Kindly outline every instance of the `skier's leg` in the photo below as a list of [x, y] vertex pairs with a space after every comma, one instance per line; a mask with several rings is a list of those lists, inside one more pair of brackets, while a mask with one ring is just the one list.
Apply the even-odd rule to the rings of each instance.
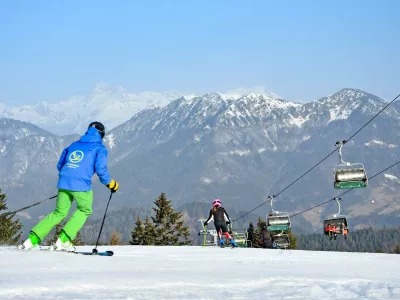
[[238, 247], [237, 243], [234, 240], [231, 236], [228, 231], [228, 229], [225, 222], [221, 227], [222, 227], [222, 230], [224, 234], [230, 242], [234, 247]]
[[87, 220], [88, 216], [92, 214], [93, 191], [92, 190], [85, 192], [71, 192], [76, 201], [77, 209], [62, 230], [64, 233], [71, 241], [74, 240], [78, 232], [83, 226]]
[[218, 235], [219, 239], [219, 244], [222, 248], [224, 246], [224, 242], [222, 238], [221, 223], [221, 222], [216, 221], [218, 222], [214, 222], [214, 225]]
[[227, 239], [232, 240], [232, 239], [231, 235], [227, 232], [224, 232], [224, 236], [225, 235]]
[[56, 203], [56, 207], [54, 211], [45, 217], [36, 225], [32, 228], [31, 232], [39, 238], [39, 242], [43, 241], [46, 236], [47, 236], [54, 226], [60, 223], [63, 219], [67, 217], [73, 200], [72, 194], [68, 190], [59, 189], [58, 194], [57, 202]]

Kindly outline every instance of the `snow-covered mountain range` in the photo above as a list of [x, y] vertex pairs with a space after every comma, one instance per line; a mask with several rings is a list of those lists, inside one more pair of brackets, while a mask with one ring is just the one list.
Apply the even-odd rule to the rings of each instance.
[[47, 130], [53, 133], [63, 135], [63, 134], [82, 133], [86, 128], [88, 123], [94, 120], [101, 120], [109, 130], [123, 123], [129, 119], [136, 113], [145, 108], [153, 106], [162, 106], [167, 104], [171, 101], [183, 96], [188, 98], [193, 97], [176, 91], [172, 91], [160, 93], [152, 92], [143, 92], [135, 94], [130, 93], [120, 86], [115, 87], [103, 82], [97, 84], [90, 94], [85, 96], [80, 95], [72, 97], [67, 100], [58, 103], [52, 104], [43, 101], [35, 105], [27, 105], [19, 107], [10, 107], [0, 103], [0, 117], [15, 119], [30, 122]]
[[[178, 205], [194, 202], [208, 202], [215, 197], [223, 199], [225, 206], [240, 211], [246, 211], [263, 202], [266, 197], [280, 191], [333, 149], [336, 141], [348, 138], [387, 104], [384, 100], [362, 91], [353, 89], [344, 89], [332, 95], [309, 103], [294, 103], [270, 96], [253, 93], [234, 97], [225, 94], [213, 93], [197, 97], [182, 97], [165, 104], [144, 109], [134, 115], [127, 121], [107, 133], [105, 143], [109, 149], [110, 172], [120, 183], [120, 191], [115, 195], [114, 208], [135, 205], [149, 207], [153, 199], [163, 192]], [[0, 183], [11, 200], [10, 207], [17, 208], [38, 199], [46, 198], [56, 192], [55, 187], [57, 177], [56, 162], [63, 148], [78, 136], [58, 137], [31, 124], [3, 118], [2, 135], [0, 139], [0, 166], [3, 171]], [[344, 160], [364, 163], [369, 177], [399, 159], [400, 115], [400, 106], [395, 102], [344, 147]], [[342, 205], [342, 210], [353, 217], [352, 223], [359, 226], [393, 225], [398, 218], [400, 207], [398, 182], [390, 179], [387, 174], [400, 177], [400, 169], [396, 167], [387, 171], [370, 182], [368, 188], [351, 191]], [[336, 153], [273, 201], [275, 210], [299, 211], [328, 199], [339, 193], [333, 186], [332, 168], [339, 162]], [[325, 216], [336, 212], [335, 204], [328, 204], [320, 209], [301, 215], [295, 221], [299, 227], [305, 230], [318, 227]], [[97, 197], [106, 199], [104, 187], [96, 183], [95, 190]], [[32, 217], [47, 209], [45, 205], [28, 211]], [[257, 212], [264, 216], [270, 208], [266, 206]], [[95, 212], [102, 213], [104, 206], [95, 206]]]

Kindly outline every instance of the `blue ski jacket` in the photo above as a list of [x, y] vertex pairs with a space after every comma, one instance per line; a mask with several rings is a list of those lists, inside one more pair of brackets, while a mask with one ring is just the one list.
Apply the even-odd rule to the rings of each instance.
[[108, 151], [102, 143], [102, 139], [96, 128], [91, 127], [87, 130], [86, 134], [81, 137], [79, 141], [74, 142], [70, 146], [63, 150], [59, 161], [57, 167], [59, 171], [59, 178], [57, 186], [59, 188], [73, 191], [84, 192], [88, 191], [92, 189], [91, 185], [92, 185], [91, 179], [95, 172], [103, 184], [108, 184], [112, 181], [108, 171], [107, 162]]

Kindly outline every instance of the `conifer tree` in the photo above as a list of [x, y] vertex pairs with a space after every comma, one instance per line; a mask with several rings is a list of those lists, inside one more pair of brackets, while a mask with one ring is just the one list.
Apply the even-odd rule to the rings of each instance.
[[400, 243], [398, 243], [395, 248], [394, 251], [395, 254], [400, 254]]
[[110, 245], [120, 245], [121, 243], [121, 239], [122, 237], [120, 233], [115, 231], [114, 230], [111, 234], [110, 241]]
[[295, 236], [294, 235], [290, 229], [288, 232], [289, 240], [290, 244], [289, 249], [296, 249], [296, 240], [297, 240]]
[[189, 231], [189, 227], [184, 226], [184, 221], [182, 220], [183, 214], [180, 212], [176, 212], [173, 208], [170, 200], [167, 199], [165, 193], [161, 193], [161, 195], [153, 203], [157, 206], [153, 208], [155, 215], [152, 219], [155, 229], [155, 245], [186, 245], [190, 243], [189, 237], [190, 233]]
[[156, 232], [156, 228], [155, 227], [150, 221], [149, 217], [146, 215], [145, 221], [144, 224], [144, 233], [142, 238], [143, 240], [143, 245], [155, 245], [156, 239], [156, 235], [155, 237]]
[[253, 243], [253, 247], [255, 248], [259, 248], [261, 247], [259, 243], [259, 238], [260, 234], [262, 231], [262, 226], [266, 224], [266, 222], [260, 217], [258, 217], [258, 222], [257, 220], [256, 228], [254, 230]]
[[144, 229], [143, 224], [140, 218], [140, 216], [138, 216], [136, 221], [134, 229], [132, 230], [131, 237], [132, 238], [130, 242], [131, 245], [143, 245], [143, 243]]
[[[21, 230], [23, 226], [19, 219], [13, 221], [14, 214], [0, 213], [0, 244], [11, 245], [17, 244], [20, 239], [22, 234]], [[0, 211], [7, 210], [6, 199], [6, 195], [1, 193], [1, 188], [0, 191]]]
[[[53, 229], [54, 233], [52, 237], [45, 240], [45, 245], [49, 245], [48, 246], [55, 244], [57, 240], [61, 233], [62, 229], [66, 223], [67, 222], [62, 222], [64, 223], [60, 223], [55, 226], [55, 229]], [[75, 238], [72, 242], [74, 246], [82, 246], [86, 244], [81, 240], [81, 237], [80, 232], [78, 232]]]
[[82, 241], [81, 236], [79, 230], [75, 238], [72, 242], [75, 246], [83, 246], [86, 244]]

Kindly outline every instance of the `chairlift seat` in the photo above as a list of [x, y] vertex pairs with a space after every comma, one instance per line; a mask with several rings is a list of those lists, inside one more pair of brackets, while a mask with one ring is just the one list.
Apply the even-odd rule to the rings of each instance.
[[215, 229], [213, 230], [200, 230], [198, 234], [199, 236], [203, 236], [202, 246], [217, 246], [217, 233]]
[[290, 244], [290, 240], [288, 235], [286, 234], [279, 234], [274, 236], [274, 241], [276, 244], [278, 248], [289, 248]]
[[231, 236], [235, 241], [237, 244], [242, 246], [245, 247], [247, 246], [247, 237], [246, 233], [240, 233], [233, 231], [231, 235]]
[[232, 226], [232, 220], [228, 220], [230, 221], [229, 225], [229, 229], [231, 233], [231, 237], [234, 239], [237, 244], [243, 247], [247, 247], [247, 243], [248, 239], [247, 230], [243, 230], [245, 231], [242, 233], [240, 233], [234, 230]]
[[289, 230], [289, 226], [287, 225], [270, 225], [272, 226], [267, 226], [268, 231], [285, 231]]
[[285, 226], [285, 229], [274, 229], [277, 230], [288, 230], [291, 226], [290, 218], [289, 213], [285, 212], [283, 212], [271, 211], [267, 216], [267, 227], [280, 226]]
[[360, 162], [355, 164], [341, 165], [335, 166], [334, 173], [334, 189], [338, 189], [365, 188], [367, 186], [368, 180], [364, 166]]
[[341, 234], [343, 233], [343, 229], [342, 225], [343, 223], [347, 230], [348, 228], [348, 224], [346, 216], [341, 215], [337, 215], [336, 217], [330, 219], [324, 220], [323, 230], [325, 235], [329, 235], [329, 231], [325, 231], [325, 229], [327, 226], [329, 224], [336, 227], [336, 233]]

